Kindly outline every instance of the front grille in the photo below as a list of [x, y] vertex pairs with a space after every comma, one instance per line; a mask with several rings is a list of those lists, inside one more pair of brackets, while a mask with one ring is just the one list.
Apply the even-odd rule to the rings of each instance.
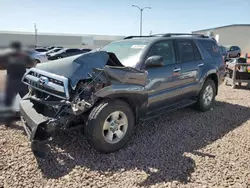
[[50, 80], [49, 81], [58, 85], [63, 86], [63, 82], [56, 79], [54, 79], [48, 76], [46, 76], [42, 74], [32, 71], [28, 74], [33, 76], [39, 78], [42, 76], [46, 77]]
[[22, 81], [27, 85], [35, 89], [60, 98], [67, 99], [69, 98], [68, 85], [68, 79], [64, 77], [52, 74], [48, 72], [43, 71], [35, 68], [32, 68], [25, 74]]

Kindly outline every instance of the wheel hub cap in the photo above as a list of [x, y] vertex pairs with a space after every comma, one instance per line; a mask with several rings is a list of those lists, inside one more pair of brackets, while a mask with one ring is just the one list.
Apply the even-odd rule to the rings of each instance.
[[213, 98], [213, 90], [211, 86], [210, 85], [206, 87], [203, 95], [204, 104], [207, 105], [209, 105], [211, 102]]
[[114, 111], [116, 112], [111, 113], [106, 119], [103, 126], [103, 136], [106, 142], [113, 144], [118, 142], [123, 138], [127, 131], [128, 125], [128, 119], [124, 112], [118, 111]]

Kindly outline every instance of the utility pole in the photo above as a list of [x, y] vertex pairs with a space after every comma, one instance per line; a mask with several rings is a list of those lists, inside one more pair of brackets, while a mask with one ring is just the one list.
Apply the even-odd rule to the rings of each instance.
[[142, 13], [144, 9], [151, 9], [151, 7], [146, 7], [140, 8], [140, 7], [136, 5], [132, 5], [132, 7], [135, 7], [139, 9], [140, 11], [140, 36], [142, 36]]
[[36, 23], [34, 23], [35, 37], [35, 45], [37, 48], [37, 30]]

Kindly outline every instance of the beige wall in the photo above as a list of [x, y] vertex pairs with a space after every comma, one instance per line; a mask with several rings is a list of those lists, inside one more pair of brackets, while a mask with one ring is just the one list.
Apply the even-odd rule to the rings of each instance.
[[[87, 48], [98, 48], [103, 46], [107, 44], [112, 41], [124, 38], [124, 36], [120, 36], [98, 35], [80, 35], [56, 34], [52, 34], [38, 33], [37, 38], [37, 42], [38, 46], [60, 45], [61, 46], [66, 47]], [[5, 31], [7, 32], [0, 32], [0, 47], [4, 47], [8, 46], [10, 42], [15, 40], [20, 41], [25, 45], [34, 45], [35, 43], [35, 38], [34, 33], [23, 32], [17, 33], [19, 32], [9, 32]], [[84, 43], [85, 45], [82, 44]]]
[[[213, 31], [215, 35], [218, 34], [219, 36], [219, 43], [226, 46], [227, 45], [236, 45], [240, 47], [242, 51], [242, 54], [249, 53], [250, 53], [250, 26], [232, 26], [230, 27], [223, 27], [215, 29]], [[209, 30], [204, 30], [202, 31], [193, 32], [191, 33], [195, 33], [207, 35], [207, 34]]]

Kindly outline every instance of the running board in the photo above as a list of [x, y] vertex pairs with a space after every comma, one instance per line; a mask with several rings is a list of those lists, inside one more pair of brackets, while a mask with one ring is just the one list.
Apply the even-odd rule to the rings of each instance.
[[141, 119], [143, 121], [145, 121], [156, 117], [169, 112], [174, 111], [188, 106], [192, 106], [191, 105], [196, 103], [197, 101], [198, 100], [193, 100], [189, 99], [191, 100], [185, 100], [174, 104], [170, 106], [167, 106], [167, 107], [160, 110], [155, 111], [146, 115], [146, 117]]

